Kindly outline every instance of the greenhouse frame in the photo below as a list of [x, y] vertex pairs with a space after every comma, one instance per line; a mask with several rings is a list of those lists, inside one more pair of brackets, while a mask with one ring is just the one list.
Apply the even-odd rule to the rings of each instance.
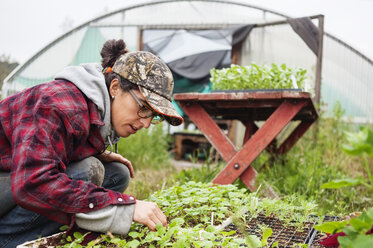
[[[194, 31], [209, 31], [213, 30], [222, 35], [221, 39], [216, 39], [214, 44], [217, 50], [225, 52], [222, 64], [236, 63], [242, 65], [248, 65], [253, 62], [257, 64], [285, 64], [289, 67], [300, 67], [306, 69], [308, 78], [307, 83], [308, 89], [314, 96], [315, 102], [320, 102], [327, 115], [332, 115], [334, 106], [339, 102], [344, 110], [344, 119], [359, 123], [373, 123], [373, 72], [373, 62], [358, 51], [332, 35], [323, 31], [323, 16], [304, 17], [310, 20], [319, 31], [319, 48], [316, 53], [294, 30], [289, 23], [290, 17], [277, 12], [237, 1], [201, 0], [160, 0], [156, 1], [144, 1], [100, 16], [81, 25], [62, 35], [42, 49], [24, 63], [18, 66], [3, 82], [2, 94], [3, 98], [35, 85], [53, 80], [55, 74], [66, 66], [84, 63], [100, 62], [100, 50], [105, 41], [111, 39], [124, 39], [129, 50], [150, 49], [147, 45], [156, 40], [166, 36], [173, 36], [191, 31], [183, 41], [195, 42], [190, 46], [179, 42], [179, 46], [174, 46], [168, 53], [158, 54], [165, 61], [176, 55], [180, 57], [185, 53], [191, 55], [202, 54], [194, 49], [200, 37], [205, 38], [203, 32], [196, 38]], [[175, 79], [175, 92], [195, 91], [204, 92], [210, 91], [208, 79], [205, 75], [198, 78], [192, 78], [180, 77]], [[253, 26], [238, 46], [232, 45], [232, 34], [222, 32], [218, 30], [229, 30], [233, 27], [244, 26]], [[203, 52], [212, 52], [211, 47], [206, 45], [207, 50]]]

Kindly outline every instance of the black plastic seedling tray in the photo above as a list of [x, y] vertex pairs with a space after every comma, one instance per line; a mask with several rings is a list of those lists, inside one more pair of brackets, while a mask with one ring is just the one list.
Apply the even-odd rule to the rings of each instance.
[[[270, 248], [277, 240], [279, 248], [290, 248], [295, 247], [300, 244], [307, 244], [309, 248], [325, 248], [325, 246], [321, 245], [320, 242], [323, 236], [323, 234], [314, 229], [314, 225], [318, 224], [320, 217], [318, 216], [311, 216], [310, 221], [304, 223], [302, 230], [294, 226], [287, 224], [276, 217], [267, 216], [260, 214], [255, 218], [250, 218], [248, 214], [246, 218], [247, 222], [245, 230], [246, 234], [254, 235], [261, 239], [262, 237], [260, 227], [262, 225], [272, 229], [272, 234], [267, 241]], [[235, 230], [238, 237], [239, 236], [244, 235], [235, 224], [231, 223], [224, 227], [224, 230], [227, 231]], [[323, 222], [336, 221], [342, 220], [341, 218], [336, 216], [323, 216]], [[247, 246], [242, 244], [241, 246]]]
[[[302, 230], [296, 227], [285, 223], [276, 217], [267, 216], [260, 214], [255, 218], [251, 218], [247, 217], [247, 222], [245, 230], [247, 234], [255, 235], [261, 239], [262, 238], [261, 231], [259, 226], [264, 225], [267, 227], [272, 229], [272, 234], [267, 241], [270, 248], [277, 240], [278, 248], [290, 248], [296, 245], [301, 244], [309, 244], [312, 240], [313, 228], [317, 221], [317, 216], [310, 219], [315, 219], [308, 222], [304, 222]], [[225, 231], [235, 230], [238, 235], [243, 235], [235, 224], [231, 223], [224, 228]]]

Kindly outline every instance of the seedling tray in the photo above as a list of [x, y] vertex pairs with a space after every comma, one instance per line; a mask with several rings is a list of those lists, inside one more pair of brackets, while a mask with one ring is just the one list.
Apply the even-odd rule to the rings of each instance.
[[[301, 244], [309, 244], [311, 240], [313, 232], [313, 227], [317, 222], [317, 217], [314, 218], [314, 220], [304, 223], [302, 230], [294, 226], [285, 223], [278, 218], [270, 216], [266, 216], [260, 213], [256, 218], [251, 218], [247, 217], [247, 222], [245, 230], [249, 234], [254, 235], [262, 239], [261, 231], [259, 226], [264, 225], [272, 229], [272, 234], [267, 241], [270, 248], [277, 240], [279, 248], [290, 248], [296, 245]], [[235, 230], [239, 236], [244, 235], [235, 224], [231, 223], [225, 227], [224, 230], [227, 231]]]
[[[278, 240], [278, 248], [290, 248], [295, 247], [300, 244], [305, 244], [309, 245], [309, 248], [324, 248], [326, 247], [320, 244], [323, 238], [323, 234], [314, 229], [314, 225], [318, 224], [319, 216], [312, 216], [310, 221], [304, 223], [302, 231], [297, 227], [290, 225], [293, 223], [288, 224], [276, 217], [260, 214], [255, 218], [249, 218], [249, 216], [246, 217], [247, 222], [245, 230], [247, 234], [254, 235], [261, 239], [262, 239], [261, 231], [259, 226], [264, 225], [267, 227], [272, 229], [272, 234], [267, 240], [269, 248]], [[239, 229], [236, 225], [230, 221], [222, 228], [227, 231], [235, 230], [238, 237], [244, 237], [244, 235]], [[336, 216], [324, 216], [323, 222], [338, 221], [342, 219]], [[247, 245], [242, 244], [243, 247]]]
[[62, 247], [62, 244], [60, 244], [60, 241], [63, 237], [64, 232], [59, 232], [61, 233], [54, 234], [50, 236], [44, 237], [34, 240], [26, 242], [17, 246], [16, 248], [47, 248], [56, 247], [56, 245], [61, 245]]
[[[320, 243], [324, 235], [313, 228], [318, 222], [319, 216], [312, 216], [308, 222], [303, 223], [302, 229], [292, 225], [292, 222], [286, 223], [278, 218], [273, 216], [266, 216], [263, 214], [258, 214], [258, 216], [250, 219], [249, 215], [245, 213], [246, 217], [245, 233], [257, 236], [260, 240], [262, 237], [260, 226], [265, 226], [272, 229], [272, 235], [267, 239], [268, 247], [271, 247], [276, 241], [279, 248], [289, 248], [296, 247], [300, 244], [307, 244], [309, 248], [327, 248]], [[63, 232], [51, 236], [24, 243], [16, 247], [18, 248], [55, 247], [50, 244], [58, 244], [62, 237]], [[240, 238], [244, 238], [245, 234], [234, 224], [228, 219], [217, 229], [224, 229], [224, 231], [228, 232], [232, 230], [236, 231], [235, 237]], [[324, 222], [331, 221], [339, 221], [341, 218], [334, 216], [325, 216], [323, 220]], [[239, 246], [247, 247], [244, 243]]]

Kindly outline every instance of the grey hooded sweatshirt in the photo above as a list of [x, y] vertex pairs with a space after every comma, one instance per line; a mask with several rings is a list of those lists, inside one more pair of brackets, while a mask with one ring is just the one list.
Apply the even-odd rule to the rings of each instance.
[[[100, 127], [100, 132], [107, 146], [110, 145], [112, 150], [112, 144], [116, 144], [119, 139], [112, 127], [110, 113], [110, 97], [105, 82], [104, 76], [102, 72], [102, 68], [99, 64], [93, 63], [88, 64], [82, 64], [78, 66], [71, 66], [67, 67], [60, 72], [56, 74], [55, 79], [64, 79], [70, 81], [82, 91], [84, 95], [94, 103], [98, 108], [101, 118], [105, 125]], [[127, 234], [132, 223], [135, 206], [136, 205], [133, 204], [129, 205], [111, 205], [101, 209], [85, 213], [78, 213], [75, 215], [77, 225], [81, 228], [92, 231], [101, 232], [105, 233], [110, 232], [118, 234]]]

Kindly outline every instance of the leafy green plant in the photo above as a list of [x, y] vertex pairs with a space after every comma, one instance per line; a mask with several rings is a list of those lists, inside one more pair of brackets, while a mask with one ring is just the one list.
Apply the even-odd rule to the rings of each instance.
[[347, 137], [348, 144], [343, 144], [343, 151], [349, 155], [358, 156], [362, 156], [363, 160], [363, 165], [369, 181], [371, 189], [373, 190], [373, 177], [371, 172], [371, 168], [369, 167], [368, 158], [366, 157], [373, 155], [373, 131], [366, 126], [361, 128], [359, 132], [355, 133], [349, 132], [345, 132]]
[[272, 234], [273, 233], [272, 229], [266, 226], [260, 226], [261, 232], [262, 232], [261, 247], [266, 247], [268, 244], [268, 239]]
[[65, 233], [62, 237], [61, 243], [65, 244], [60, 247], [67, 248], [79, 248], [86, 247], [81, 244], [84, 240], [84, 239], [90, 232], [85, 233], [84, 235], [79, 232], [75, 232], [73, 233], [73, 237], [71, 236], [66, 236], [66, 234]]
[[351, 132], [345, 132], [349, 144], [344, 144], [343, 147], [344, 152], [345, 152], [350, 155], [358, 156], [365, 155], [373, 155], [373, 130], [372, 130], [366, 126], [360, 127], [360, 131], [355, 133]]
[[280, 66], [273, 64], [270, 66], [265, 65], [261, 66], [253, 63], [247, 66], [241, 66], [232, 64], [230, 68], [217, 69], [213, 68], [210, 72], [212, 85], [213, 90], [230, 90], [253, 89], [286, 89], [297, 88], [304, 89], [307, 70], [300, 68], [290, 68], [283, 64]]
[[[262, 227], [262, 240], [253, 235], [247, 234], [243, 236], [237, 236], [236, 230], [226, 231], [221, 224], [230, 216], [235, 216], [242, 219], [237, 222], [244, 230], [247, 216], [255, 217], [259, 212], [268, 215], [276, 215], [290, 225], [297, 225], [302, 226], [301, 221], [307, 221], [305, 217], [303, 220], [295, 216], [299, 215], [307, 215], [313, 211], [312, 206], [294, 197], [274, 200], [262, 199], [257, 196], [258, 192], [250, 193], [245, 189], [240, 189], [234, 185], [215, 185], [211, 183], [203, 183], [189, 182], [182, 185], [176, 185], [168, 189], [158, 191], [151, 196], [150, 200], [156, 202], [168, 218], [169, 223], [168, 228], [158, 225], [155, 232], [151, 232], [147, 227], [137, 223], [133, 224], [130, 231], [127, 236], [116, 236], [111, 234], [103, 235], [97, 240], [90, 242], [86, 247], [184, 247], [237, 247], [242, 244], [246, 244], [250, 247], [256, 247], [269, 246], [267, 241], [271, 234], [271, 229]], [[75, 241], [76, 247], [79, 247], [79, 241]]]
[[334, 222], [326, 222], [322, 224], [314, 226], [315, 229], [324, 233], [331, 234], [335, 234], [341, 232], [345, 232], [346, 236], [338, 236], [338, 242], [341, 248], [364, 248], [373, 247], [373, 207], [365, 211], [357, 217], [346, 220]]
[[[242, 220], [234, 222], [240, 225], [245, 223], [246, 213], [254, 213], [249, 216], [254, 217], [260, 212], [269, 215], [276, 215], [290, 225], [298, 226], [300, 229], [303, 225], [302, 221], [308, 221], [310, 212], [311, 214], [315, 206], [310, 203], [306, 203], [293, 197], [275, 200], [261, 199], [256, 196], [257, 193], [248, 193], [247, 189], [240, 189], [234, 185], [214, 185], [211, 183], [203, 183], [189, 182], [183, 185], [179, 185], [154, 193], [149, 199], [157, 203], [170, 221], [169, 228], [159, 227], [156, 232], [151, 232], [144, 226], [137, 224], [133, 225], [129, 234], [131, 238], [138, 240], [140, 247], [144, 246], [149, 247], [163, 247], [167, 246], [174, 247], [194, 247], [236, 247], [240, 244], [244, 243], [252, 245], [248, 247], [261, 247], [261, 242], [265, 243], [271, 234], [269, 230], [263, 228], [263, 236], [261, 240], [254, 236], [246, 234], [244, 239], [235, 237], [235, 231], [231, 232], [227, 232], [217, 227], [223, 223], [228, 217], [234, 215]], [[299, 215], [308, 216], [302, 219], [297, 217]]]
[[[178, 217], [184, 219], [187, 226], [193, 226], [197, 224], [201, 224], [206, 227], [209, 224], [218, 225], [229, 216], [231, 212], [236, 212], [238, 206], [242, 206], [243, 202], [244, 201], [248, 200], [246, 189], [239, 189], [233, 185], [214, 185], [210, 183], [203, 184], [203, 183], [189, 182], [182, 185], [178, 185], [162, 191], [155, 192], [150, 198], [150, 200], [156, 202], [161, 208], [165, 214], [170, 219]], [[213, 212], [214, 213], [213, 222], [211, 224], [211, 218]]]
[[169, 189], [158, 191], [149, 198], [157, 203], [168, 217], [169, 221], [168, 229], [158, 224], [156, 232], [152, 232], [146, 227], [137, 223], [132, 226], [130, 231], [127, 236], [122, 237], [113, 235], [102, 235], [99, 241], [90, 242], [87, 247], [103, 247], [100, 245], [111, 244], [115, 247], [219, 247], [237, 247], [241, 244], [246, 243], [244, 239], [231, 236], [236, 232], [226, 232], [215, 228], [225, 219], [238, 203], [244, 201], [247, 195], [245, 190], [238, 190], [234, 185], [226, 185], [226, 186], [189, 182], [188, 184], [182, 185], [177, 185]]
[[369, 188], [373, 191], [373, 178], [369, 164], [368, 160], [368, 156], [373, 154], [373, 131], [366, 126], [360, 128], [360, 131], [356, 132], [351, 132], [345, 131], [346, 138], [348, 143], [344, 144], [342, 148], [345, 153], [349, 155], [356, 156], [362, 156], [362, 161], [363, 167], [367, 176], [369, 184], [367, 184], [363, 178], [358, 178], [354, 179], [350, 178], [340, 179], [336, 179], [322, 185], [322, 188], [330, 188], [334, 189], [344, 187], [349, 187], [358, 185], [362, 184]]

